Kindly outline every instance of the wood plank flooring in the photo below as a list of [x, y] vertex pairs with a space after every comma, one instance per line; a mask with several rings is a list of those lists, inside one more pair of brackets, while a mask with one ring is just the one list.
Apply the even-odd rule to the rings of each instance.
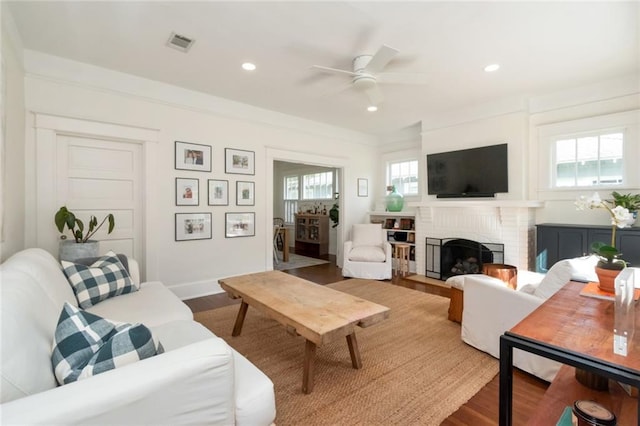
[[[498, 406], [499, 380], [498, 375], [472, 398], [442, 423], [442, 425], [451, 426], [471, 425], [476, 426], [492, 426], [498, 424]], [[513, 425], [525, 424], [540, 402], [549, 383], [514, 368], [513, 397]], [[327, 284], [343, 280], [341, 269], [336, 266], [335, 256], [329, 255], [322, 257], [330, 263], [320, 265], [290, 270], [285, 272], [319, 284]], [[230, 299], [226, 294], [218, 294], [184, 301], [194, 312], [198, 312], [235, 304], [239, 304], [239, 300]], [[444, 297], [449, 297], [448, 289], [438, 286], [432, 286], [425, 282], [414, 281], [399, 277], [393, 277], [390, 283]]]

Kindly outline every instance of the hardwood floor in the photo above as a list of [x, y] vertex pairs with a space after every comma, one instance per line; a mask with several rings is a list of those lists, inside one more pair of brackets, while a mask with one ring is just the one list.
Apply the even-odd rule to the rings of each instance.
[[[499, 379], [497, 375], [472, 398], [442, 423], [442, 425], [451, 426], [469, 425], [478, 426], [489, 426], [498, 424], [498, 405]], [[548, 386], [548, 383], [514, 368], [513, 395], [513, 424], [518, 425], [525, 424], [537, 407]], [[341, 269], [336, 266], [335, 256], [329, 255], [322, 257], [330, 263], [321, 265], [289, 270], [285, 272], [319, 284], [327, 284], [343, 280]], [[239, 300], [230, 299], [226, 294], [218, 294], [184, 301], [194, 313], [239, 303]], [[447, 289], [399, 277], [393, 277], [391, 283], [401, 286], [445, 297], [449, 296]]]

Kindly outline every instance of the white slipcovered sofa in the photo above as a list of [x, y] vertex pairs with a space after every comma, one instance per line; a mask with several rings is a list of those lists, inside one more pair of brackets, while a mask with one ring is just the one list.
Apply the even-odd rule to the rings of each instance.
[[[275, 420], [275, 404], [273, 384], [268, 377], [226, 343], [194, 320], [189, 308], [159, 281], [142, 283], [139, 291], [110, 298], [86, 310], [112, 320], [147, 325], [164, 348], [164, 353], [78, 381], [59, 386], [54, 375], [51, 358], [53, 337], [64, 302], [77, 306], [77, 300], [57, 260], [49, 253], [40, 249], [28, 249], [14, 255], [0, 266], [1, 308], [1, 360], [0, 417], [3, 424], [110, 424], [114, 425], [169, 424], [269, 425]], [[132, 259], [128, 259], [130, 275], [134, 282], [139, 283], [139, 265]]]
[[347, 277], [382, 280], [392, 278], [392, 249], [391, 245], [386, 238], [386, 230], [382, 228], [382, 224], [356, 224], [352, 226], [351, 239], [344, 242], [342, 276]]
[[[589, 257], [563, 260], [553, 265], [546, 275], [518, 272], [518, 287], [514, 290], [508, 287], [499, 279], [479, 274], [467, 275], [463, 276], [464, 306], [462, 318], [461, 337], [464, 342], [499, 359], [499, 337], [513, 327], [571, 280], [587, 282], [597, 280], [594, 270], [597, 257]], [[562, 365], [554, 361], [515, 349], [513, 359], [513, 365], [542, 379], [551, 382]]]

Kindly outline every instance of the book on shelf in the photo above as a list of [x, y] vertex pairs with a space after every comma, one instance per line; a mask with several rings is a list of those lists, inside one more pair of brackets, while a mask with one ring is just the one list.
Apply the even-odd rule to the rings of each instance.
[[[588, 282], [583, 288], [580, 293], [581, 296], [583, 296], [606, 300], [615, 301], [615, 293], [605, 292], [599, 289], [597, 282]], [[634, 301], [640, 300], [640, 289], [634, 289]]]

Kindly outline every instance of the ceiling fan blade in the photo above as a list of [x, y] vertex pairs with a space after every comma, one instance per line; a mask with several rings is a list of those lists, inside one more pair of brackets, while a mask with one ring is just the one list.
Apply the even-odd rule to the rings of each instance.
[[357, 74], [351, 71], [333, 68], [317, 65], [313, 65], [312, 68], [314, 68], [324, 72], [331, 73], [346, 74], [352, 76], [356, 76]]
[[405, 84], [422, 85], [430, 83], [430, 76], [425, 73], [407, 73], [401, 72], [397, 73], [389, 72], [384, 72], [376, 75], [376, 79], [378, 83], [389, 84]]
[[393, 48], [383, 44], [380, 48], [371, 59], [365, 68], [365, 72], [375, 74], [379, 72], [397, 55], [399, 51]]
[[380, 90], [377, 85], [365, 90], [365, 91], [370, 103], [370, 105], [377, 106], [381, 104], [383, 102], [384, 98], [381, 91]]

